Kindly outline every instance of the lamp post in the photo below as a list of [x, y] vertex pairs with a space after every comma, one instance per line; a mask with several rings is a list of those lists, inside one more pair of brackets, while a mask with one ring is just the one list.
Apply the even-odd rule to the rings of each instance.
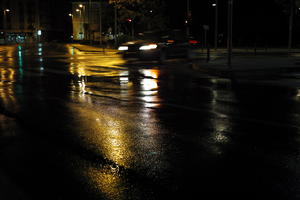
[[91, 18], [92, 14], [91, 9], [92, 8], [92, 4], [91, 0], [89, 0], [88, 15], [88, 35], [90, 42], [90, 44], [92, 44], [91, 29], [91, 23], [92, 19], [91, 21], [92, 16]]
[[191, 17], [190, 4], [190, 0], [187, 0], [186, 4], [187, 3], [186, 7], [187, 9], [187, 14], [185, 24], [186, 22], [186, 33], [188, 37], [190, 33], [189, 24], [189, 20]]
[[295, 12], [295, 0], [290, 0], [290, 10], [289, 25], [289, 30], [288, 45], [288, 51], [290, 52], [292, 47], [292, 43], [293, 31], [294, 18]]
[[228, 30], [227, 40], [228, 56], [228, 63], [227, 63], [229, 67], [231, 67], [232, 55], [232, 40], [233, 18], [233, 0], [228, 0], [228, 28], [227, 32]]
[[[82, 35], [82, 39], [86, 39], [87, 35], [86, 37], [86, 32], [84, 24], [85, 24], [86, 20], [86, 6], [82, 4], [79, 4], [79, 8], [75, 10], [80, 13], [80, 17], [81, 25], [82, 32], [84, 32], [83, 37]], [[80, 11], [77, 11], [78, 10]]]
[[99, 7], [99, 34], [100, 32], [99, 39], [100, 45], [102, 45], [102, 1], [100, 0]]
[[114, 26], [115, 38], [114, 36], [115, 41], [115, 45], [116, 47], [118, 42], [117, 37], [117, 6], [115, 2], [114, 9]]
[[74, 33], [74, 26], [73, 15], [74, 14], [70, 13], [68, 15], [71, 19], [72, 29], [72, 33], [71, 38], [73, 43]]
[[79, 33], [81, 41], [83, 38], [83, 27], [82, 29], [83, 24], [82, 17], [82, 13], [81, 9], [78, 8], [75, 10], [78, 14], [79, 12]]
[[3, 23], [4, 35], [4, 39], [6, 43], [7, 29], [7, 13], [11, 12], [10, 11], [9, 9], [4, 9], [3, 12]]
[[218, 5], [219, 7], [218, 2], [218, 0], [214, 0], [217, 2], [213, 4], [213, 7], [215, 7], [215, 32], [214, 39], [215, 51], [218, 47]]

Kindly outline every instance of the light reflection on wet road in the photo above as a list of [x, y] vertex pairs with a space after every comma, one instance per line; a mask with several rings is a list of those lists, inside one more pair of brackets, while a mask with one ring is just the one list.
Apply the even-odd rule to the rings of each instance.
[[128, 64], [116, 54], [86, 53], [76, 50], [70, 45], [40, 45], [32, 47], [2, 47], [0, 51], [0, 131], [0, 162], [5, 163], [2, 168], [31, 199], [59, 199], [70, 199], [76, 197], [80, 199], [195, 199], [219, 197], [229, 197], [239, 199], [276, 196], [283, 199], [296, 199], [300, 192], [299, 177], [299, 97], [297, 88], [290, 89], [248, 85], [232, 85], [230, 80], [192, 73], [184, 64], [171, 64], [162, 66], [154, 64]]

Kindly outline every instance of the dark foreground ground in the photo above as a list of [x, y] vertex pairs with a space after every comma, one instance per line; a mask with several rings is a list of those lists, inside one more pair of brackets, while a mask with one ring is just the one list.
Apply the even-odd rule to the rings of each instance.
[[[217, 198], [244, 199], [272, 199], [295, 200], [300, 198], [300, 114], [300, 96], [296, 71], [290, 78], [282, 74], [272, 76], [247, 79], [241, 77], [236, 80], [209, 75], [205, 73], [192, 71], [192, 67], [184, 61], [176, 61], [161, 65], [153, 63], [127, 63], [114, 53], [105, 54], [78, 51], [69, 45], [41, 45], [26, 48], [16, 47], [1, 47], [0, 54], [0, 179], [0, 199], [43, 199], [47, 200], [84, 199], [103, 199], [107, 200], [140, 199], [158, 200], [163, 199], [213, 199]], [[287, 81], [294, 84], [283, 84]]]

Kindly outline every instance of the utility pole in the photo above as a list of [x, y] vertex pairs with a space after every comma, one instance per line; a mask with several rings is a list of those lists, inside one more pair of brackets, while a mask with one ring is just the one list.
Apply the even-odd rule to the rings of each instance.
[[88, 15], [88, 35], [90, 42], [90, 44], [92, 44], [91, 29], [92, 13], [91, 9], [92, 11], [92, 4], [91, 0], [89, 0]]
[[117, 46], [117, 41], [118, 43], [117, 38], [117, 6], [115, 2], [114, 11], [114, 25], [115, 39], [115, 46]]
[[38, 42], [41, 42], [41, 37], [40, 33], [41, 34], [40, 19], [39, 1], [37, 0], [36, 3], [36, 10], [35, 8], [36, 14], [36, 30], [37, 38]]
[[11, 12], [10, 11], [9, 9], [4, 9], [3, 12], [3, 22], [4, 36], [4, 40], [6, 44], [7, 36], [7, 13]]
[[290, 52], [292, 47], [293, 31], [294, 16], [295, 12], [294, 14], [295, 10], [295, 0], [290, 0], [290, 10], [289, 25], [289, 31], [288, 46], [288, 51]]
[[215, 50], [217, 50], [218, 46], [218, 6], [219, 8], [218, 0], [216, 0], [215, 7], [215, 36], [214, 40], [215, 38], [214, 44], [215, 42]]
[[228, 56], [228, 63], [227, 63], [230, 68], [231, 68], [232, 58], [232, 41], [233, 25], [233, 0], [228, 0], [228, 36], [227, 40]]
[[187, 0], [187, 6], [186, 4], [187, 8], [186, 25], [186, 33], [188, 37], [190, 33], [189, 26], [189, 20], [191, 17], [190, 4], [190, 0]]
[[100, 45], [102, 45], [102, 0], [100, 0], [99, 9], [99, 28], [100, 36], [99, 34]]

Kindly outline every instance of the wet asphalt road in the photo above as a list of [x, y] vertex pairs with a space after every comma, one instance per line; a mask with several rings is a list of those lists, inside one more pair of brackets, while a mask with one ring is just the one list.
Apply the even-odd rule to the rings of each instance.
[[[115, 54], [84, 53], [65, 45], [52, 44], [24, 48], [18, 47], [0, 47], [0, 168], [12, 181], [23, 195], [20, 199], [43, 199], [47, 200], [84, 199], [122, 200], [127, 199], [159, 200], [164, 199], [209, 199], [229, 197], [231, 199], [300, 199], [300, 106], [300, 95], [297, 88], [288, 88], [254, 84], [232, 84], [230, 80], [193, 72], [185, 63], [169, 63], [165, 65], [139, 63], [129, 64]], [[14, 199], [16, 191], [7, 187], [5, 199]]]

